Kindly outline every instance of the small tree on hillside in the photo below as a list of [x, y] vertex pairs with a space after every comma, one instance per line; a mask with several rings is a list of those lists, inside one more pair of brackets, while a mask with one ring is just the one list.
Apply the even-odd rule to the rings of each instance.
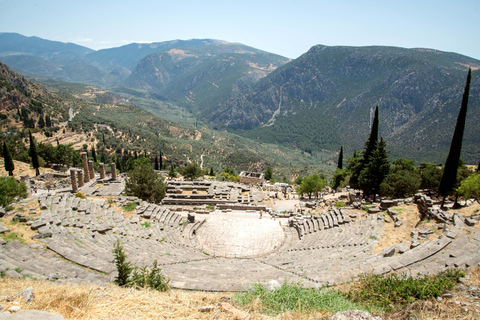
[[462, 181], [459, 187], [456, 191], [458, 195], [465, 198], [466, 199], [474, 198], [475, 199], [480, 203], [480, 173], [476, 173], [471, 175], [467, 178]]
[[164, 198], [166, 191], [166, 187], [162, 179], [157, 174], [152, 167], [148, 158], [142, 158], [135, 161], [135, 165], [134, 169], [128, 172], [125, 187], [127, 195], [132, 195], [149, 202], [158, 203]]
[[6, 171], [8, 172], [9, 176], [13, 176], [13, 172], [15, 168], [14, 163], [8, 148], [5, 141], [3, 143], [3, 148], [4, 166]]
[[198, 166], [196, 163], [191, 163], [186, 166], [182, 168], [180, 173], [186, 178], [189, 179], [193, 180], [201, 176], [202, 175], [202, 171]]
[[417, 192], [420, 185], [421, 179], [417, 169], [415, 168], [413, 160], [403, 159], [405, 158], [400, 158], [393, 161], [393, 167], [380, 186], [380, 192], [383, 196], [387, 196], [393, 198], [405, 198], [411, 196]]
[[452, 192], [457, 180], [457, 173], [461, 151], [465, 124], [468, 104], [469, 93], [471, 78], [471, 69], [469, 68], [461, 106], [457, 120], [449, 152], [440, 184], [439, 189], [439, 193], [443, 198], [441, 206], [443, 207], [446, 197]]
[[9, 205], [17, 198], [25, 198], [28, 196], [27, 189], [25, 182], [17, 182], [14, 177], [0, 177], [0, 206], [5, 208], [10, 211]]
[[422, 162], [419, 167], [421, 180], [420, 187], [422, 189], [427, 189], [435, 193], [437, 192], [439, 187], [442, 175], [443, 174], [442, 169], [438, 168], [435, 164]]
[[175, 172], [175, 168], [174, 164], [171, 164], [170, 171], [168, 173], [169, 176], [173, 178], [174, 177], [176, 177], [177, 173]]
[[310, 200], [312, 196], [312, 195], [316, 195], [323, 190], [327, 184], [327, 182], [319, 176], [317, 174], [313, 174], [313, 175], [304, 178], [301, 183], [299, 187], [297, 187], [297, 191], [296, 189], [297, 194], [307, 194]]
[[264, 172], [265, 178], [266, 180], [270, 181], [272, 179], [273, 175], [273, 170], [271, 166], [269, 165], [268, 165]]

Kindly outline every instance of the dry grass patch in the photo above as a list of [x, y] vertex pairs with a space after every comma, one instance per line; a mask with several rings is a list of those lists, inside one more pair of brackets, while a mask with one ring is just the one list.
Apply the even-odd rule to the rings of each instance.
[[418, 211], [417, 206], [413, 205], [407, 205], [406, 204], [391, 208], [399, 213], [397, 215], [402, 222], [402, 226], [395, 228], [394, 226], [394, 222], [387, 223], [385, 222], [383, 227], [381, 236], [379, 240], [374, 249], [374, 253], [378, 253], [391, 246], [399, 244], [403, 242], [411, 240], [411, 231], [416, 228], [417, 225], [420, 220], [420, 215]]
[[[23, 239], [26, 243], [39, 243], [44, 244], [36, 240], [30, 238], [38, 232], [33, 230], [24, 222], [12, 221], [15, 215], [11, 215], [2, 218], [1, 220], [4, 225], [10, 229], [10, 232], [15, 232], [19, 238]], [[37, 200], [32, 200], [27, 203], [23, 203], [14, 205], [14, 209], [18, 212], [23, 214], [28, 217], [32, 220], [36, 218], [39, 212]], [[29, 214], [29, 208], [36, 208], [37, 214]]]
[[[22, 161], [13, 160], [15, 166], [15, 170], [13, 172], [15, 176], [19, 176], [22, 175], [27, 174], [31, 177], [35, 177], [35, 169], [32, 168], [29, 163], [21, 162]], [[4, 166], [4, 158], [0, 156], [0, 176], [7, 176], [8, 172], [5, 171]], [[46, 168], [41, 168], [43, 167], [39, 168], [40, 172], [40, 174], [51, 173], [56, 172], [52, 169]]]
[[[268, 319], [257, 313], [243, 311], [231, 305], [231, 295], [227, 293], [214, 293], [179, 291], [159, 292], [146, 289], [138, 290], [118, 287], [114, 285], [101, 286], [91, 285], [79, 285], [57, 284], [45, 281], [17, 280], [3, 277], [0, 281], [0, 303], [7, 308], [17, 304], [22, 310], [29, 309], [43, 310], [51, 313], [60, 314], [67, 319], [234, 319], [238, 316], [248, 316], [248, 319]], [[26, 304], [23, 297], [18, 297], [10, 301], [6, 299], [15, 295], [28, 287], [33, 287], [35, 295], [34, 301]], [[208, 312], [199, 312], [200, 307], [213, 306], [212, 310]], [[291, 317], [285, 317], [281, 319], [296, 319]]]

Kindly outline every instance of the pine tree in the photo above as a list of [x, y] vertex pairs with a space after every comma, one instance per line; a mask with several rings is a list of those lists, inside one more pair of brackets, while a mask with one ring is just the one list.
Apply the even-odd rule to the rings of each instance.
[[445, 164], [444, 171], [439, 188], [439, 194], [443, 197], [442, 206], [443, 208], [446, 196], [451, 193], [455, 185], [457, 177], [457, 172], [460, 157], [467, 111], [468, 101], [471, 77], [471, 69], [469, 68], [461, 106], [458, 117], [451, 144], [449, 153]]
[[343, 146], [341, 146], [341, 149], [339, 155], [338, 161], [337, 168], [342, 169], [343, 169]]
[[38, 156], [36, 149], [36, 146], [30, 130], [29, 132], [30, 147], [29, 154], [32, 160], [32, 165], [36, 172], [36, 176], [40, 175], [39, 166], [40, 168]]
[[97, 161], [96, 153], [94, 145], [92, 145], [92, 152], [91, 150], [92, 154], [92, 157], [94, 162], [96, 163]]
[[9, 176], [13, 176], [13, 172], [15, 168], [14, 163], [8, 148], [5, 141], [3, 143], [3, 149], [4, 165], [5, 169], [9, 174]]

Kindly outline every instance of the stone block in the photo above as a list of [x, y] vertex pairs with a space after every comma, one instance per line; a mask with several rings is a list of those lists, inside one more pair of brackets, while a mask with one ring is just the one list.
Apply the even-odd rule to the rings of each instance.
[[369, 208], [367, 212], [370, 214], [374, 214], [382, 212], [381, 211], [379, 208], [375, 207], [371, 208]]
[[477, 221], [473, 219], [469, 218], [465, 218], [465, 224], [468, 226], [473, 226], [475, 225]]
[[30, 226], [32, 230], [36, 230], [40, 228], [41, 227], [45, 226], [47, 223], [45, 221], [41, 220], [37, 220], [33, 222], [31, 226]]

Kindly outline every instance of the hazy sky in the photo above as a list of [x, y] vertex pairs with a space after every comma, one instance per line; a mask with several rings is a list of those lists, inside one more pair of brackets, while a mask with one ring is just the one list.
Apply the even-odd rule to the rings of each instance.
[[480, 0], [362, 0], [255, 0], [232, 1], [186, 0], [153, 1], [141, 0], [130, 1], [122, 0], [82, 0], [0, 0], [0, 32], [15, 32], [28, 36], [37, 36], [45, 39], [76, 43], [94, 49], [120, 46], [133, 42], [159, 42], [177, 39], [210, 38], [240, 43], [295, 59], [316, 44], [361, 46], [368, 45], [386, 45], [404, 47], [423, 47], [455, 52], [480, 59]]

